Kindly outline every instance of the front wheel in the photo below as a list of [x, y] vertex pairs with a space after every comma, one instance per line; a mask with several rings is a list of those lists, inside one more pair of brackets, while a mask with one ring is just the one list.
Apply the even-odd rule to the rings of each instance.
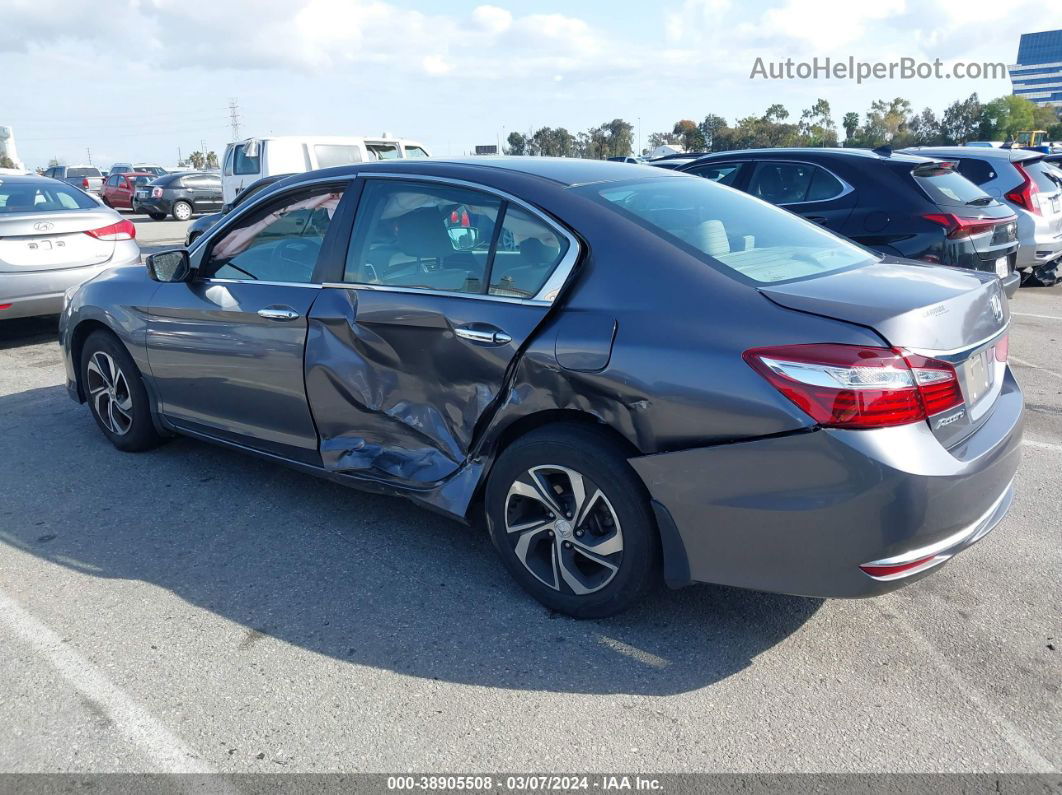
[[193, 208], [188, 202], [182, 201], [176, 201], [172, 208], [172, 214], [175, 220], [182, 221], [186, 221], [190, 219], [193, 212]]
[[153, 424], [147, 392], [138, 369], [122, 343], [110, 332], [100, 330], [92, 333], [84, 343], [81, 358], [81, 382], [84, 395], [96, 422], [104, 434], [117, 449], [130, 452], [143, 451], [156, 446], [162, 439]]
[[578, 618], [601, 618], [626, 610], [661, 581], [659, 542], [644, 486], [628, 464], [622, 447], [594, 428], [567, 424], [544, 427], [519, 439], [502, 453], [491, 472], [486, 495], [486, 514], [492, 540], [507, 569], [522, 586], [547, 607]]
[[149, 217], [153, 220], [157, 221], [161, 221], [166, 218], [166, 214], [162, 213], [150, 212]]

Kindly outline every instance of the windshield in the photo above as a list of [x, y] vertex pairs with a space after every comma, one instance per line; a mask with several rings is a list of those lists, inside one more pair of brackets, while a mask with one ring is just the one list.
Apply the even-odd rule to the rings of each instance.
[[809, 278], [874, 262], [869, 252], [783, 209], [699, 177], [674, 177], [617, 184], [586, 186], [578, 190], [601, 200], [612, 209], [636, 220], [664, 238], [695, 254], [726, 274], [756, 283], [773, 283]]
[[4, 181], [0, 178], [0, 214], [6, 214], [26, 212], [44, 212], [66, 210], [95, 209], [100, 206], [85, 193], [55, 181], [40, 182], [18, 181]]

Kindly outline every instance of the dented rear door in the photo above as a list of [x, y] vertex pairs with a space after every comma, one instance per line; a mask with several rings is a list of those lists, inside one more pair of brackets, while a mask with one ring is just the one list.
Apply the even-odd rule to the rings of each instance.
[[307, 394], [318, 433], [322, 461], [327, 470], [415, 487], [435, 485], [453, 475], [466, 460], [482, 421], [490, 415], [506, 383], [509, 368], [549, 311], [559, 285], [579, 254], [575, 239], [513, 200], [482, 189], [419, 177], [414, 181], [376, 177], [365, 180], [342, 273], [325, 283], [310, 312], [305, 364]]

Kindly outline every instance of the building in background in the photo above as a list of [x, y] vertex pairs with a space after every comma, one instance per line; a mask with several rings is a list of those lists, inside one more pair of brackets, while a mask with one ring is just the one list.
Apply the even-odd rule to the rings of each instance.
[[1023, 34], [1020, 39], [1017, 63], [1008, 67], [1010, 73], [1015, 95], [1022, 96], [1039, 105], [1050, 105], [1062, 109], [1062, 30], [1055, 30]]
[[18, 170], [24, 170], [24, 165], [19, 159], [15, 143], [13, 128], [0, 125], [0, 159], [7, 158], [13, 165], [8, 167]]

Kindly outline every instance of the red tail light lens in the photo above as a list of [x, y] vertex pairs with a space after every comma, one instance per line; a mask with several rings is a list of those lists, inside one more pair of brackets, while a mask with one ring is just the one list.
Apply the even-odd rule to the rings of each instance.
[[911, 575], [930, 566], [937, 562], [938, 555], [931, 555], [924, 558], [898, 564], [886, 564], [882, 565], [864, 564], [858, 567], [869, 575], [877, 579], [889, 580]]
[[101, 240], [110, 241], [131, 240], [135, 238], [135, 226], [131, 221], [124, 219], [113, 224], [93, 230], [86, 230], [85, 234]]
[[1018, 163], [1013, 163], [1014, 167], [1019, 173], [1023, 180], [1021, 184], [1005, 194], [1006, 199], [1035, 214], [1041, 214], [1039, 199], [1039, 187], [1024, 168]]
[[974, 219], [964, 218], [948, 213], [923, 214], [925, 219], [939, 224], [945, 228], [948, 239], [961, 239], [992, 231], [997, 225], [1007, 223], [1016, 219], [1012, 216], [1002, 219]]
[[163, 189], [160, 187], [153, 187], [150, 195], [154, 198], [161, 198], [163, 194]]
[[89, 189], [90, 185], [90, 183], [87, 177], [83, 177], [82, 182], [82, 188], [85, 189]]
[[925, 420], [928, 416], [963, 403], [963, 399], [955, 371], [949, 363], [889, 349], [836, 344], [812, 344], [752, 349], [742, 354], [745, 361], [819, 424], [828, 427], [863, 429], [897, 426]]

